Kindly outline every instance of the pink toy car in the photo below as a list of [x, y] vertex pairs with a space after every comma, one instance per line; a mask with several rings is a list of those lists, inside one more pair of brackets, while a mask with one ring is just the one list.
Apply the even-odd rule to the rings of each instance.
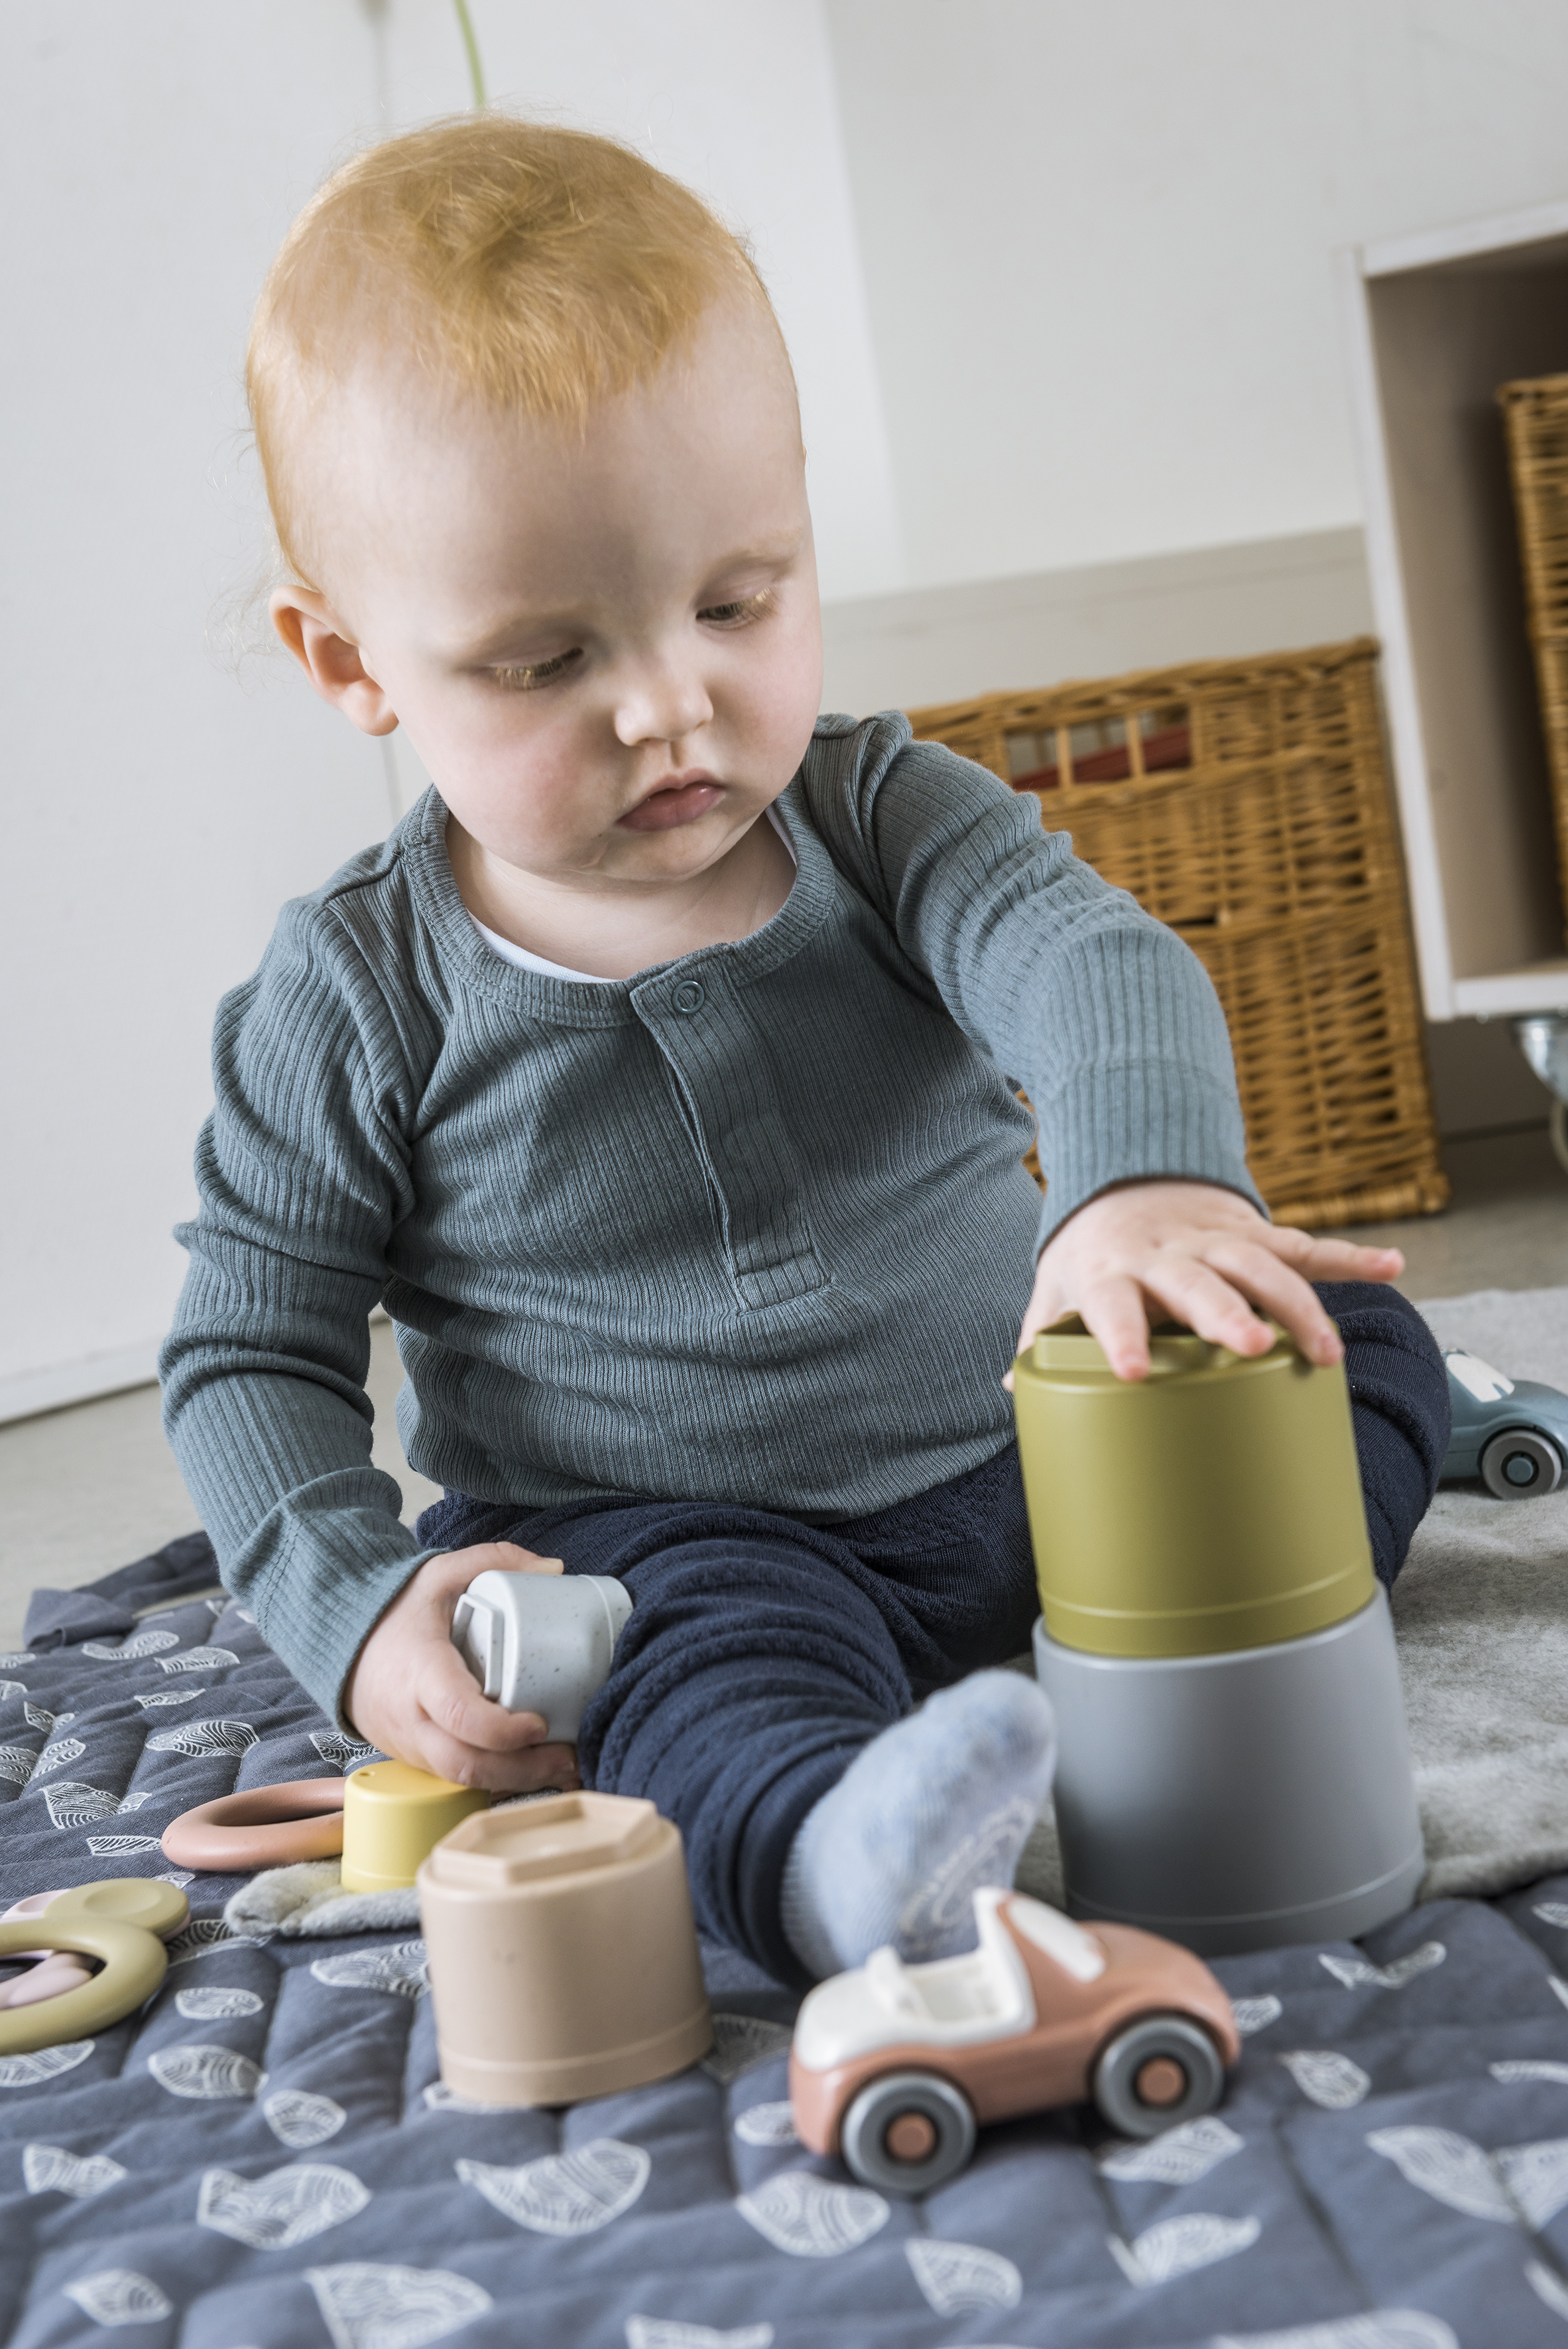
[[1032, 1898], [990, 1887], [974, 1894], [980, 1945], [970, 1954], [923, 1965], [906, 1966], [889, 1947], [876, 1951], [865, 1966], [823, 1982], [807, 1996], [797, 2022], [789, 2070], [795, 2132], [811, 2151], [840, 2156], [862, 2184], [903, 2196], [929, 2192], [954, 2177], [971, 2158], [978, 2125], [1092, 2097], [1104, 2118], [1123, 2136], [1147, 2138], [1211, 2110], [1241, 2049], [1229, 1997], [1203, 1961], [1175, 1944], [1133, 1928], [1099, 1924], [1090, 1932]]

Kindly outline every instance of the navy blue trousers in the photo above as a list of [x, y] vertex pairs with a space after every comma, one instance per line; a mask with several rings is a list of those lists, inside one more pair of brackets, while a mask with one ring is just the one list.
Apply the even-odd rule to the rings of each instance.
[[[616, 1576], [635, 1600], [607, 1683], [586, 1712], [578, 1745], [583, 1782], [601, 1790], [650, 1797], [683, 1831], [698, 1925], [787, 1983], [804, 1979], [779, 1923], [779, 1893], [785, 1860], [800, 1822], [868, 1742], [933, 1691], [1026, 1650], [1038, 1607], [1016, 1450], [1011, 1445], [989, 1463], [944, 1485], [868, 1516], [824, 1527], [724, 1502], [619, 1497], [537, 1509], [448, 1493], [418, 1519], [419, 1540], [449, 1550], [500, 1539], [562, 1558], [567, 1572]], [[1379, 1578], [1391, 1585], [1436, 1485], [1449, 1433], [1446, 1371], [1426, 1325], [1398, 1294], [1363, 1284], [1329, 1284], [1318, 1291], [1344, 1337], [1369, 1534]]]

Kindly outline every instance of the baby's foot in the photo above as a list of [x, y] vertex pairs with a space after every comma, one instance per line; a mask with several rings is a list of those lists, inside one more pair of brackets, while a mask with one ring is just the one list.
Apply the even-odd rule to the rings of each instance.
[[859, 1754], [841, 1780], [807, 1816], [790, 1849], [782, 1886], [781, 1910], [786, 1936], [805, 1966], [819, 1979], [863, 1963], [874, 1949], [890, 1943], [909, 1961], [954, 1955], [975, 1942], [971, 1892], [982, 1884], [1011, 1884], [1021, 1849], [1049, 1793], [1055, 1755], [1054, 1717], [1048, 1702], [1035, 1682], [1010, 1671], [988, 1670], [932, 1697], [919, 1713], [886, 1730]]

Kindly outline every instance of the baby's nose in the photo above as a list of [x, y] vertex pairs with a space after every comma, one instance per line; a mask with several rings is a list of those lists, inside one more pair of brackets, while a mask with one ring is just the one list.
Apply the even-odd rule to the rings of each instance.
[[695, 666], [668, 660], [644, 666], [629, 676], [616, 704], [614, 724], [618, 740], [628, 748], [648, 741], [676, 742], [695, 732], [713, 717], [713, 707], [705, 684]]

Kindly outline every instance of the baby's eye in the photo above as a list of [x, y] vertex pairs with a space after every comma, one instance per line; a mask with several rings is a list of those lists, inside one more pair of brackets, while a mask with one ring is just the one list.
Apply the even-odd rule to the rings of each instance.
[[497, 667], [491, 673], [497, 682], [509, 689], [521, 691], [536, 690], [555, 681], [565, 674], [582, 657], [580, 648], [574, 648], [542, 663], [524, 666]]
[[764, 590], [747, 598], [702, 608], [697, 613], [698, 619], [722, 627], [736, 627], [760, 617], [771, 606], [773, 600], [771, 591]]

